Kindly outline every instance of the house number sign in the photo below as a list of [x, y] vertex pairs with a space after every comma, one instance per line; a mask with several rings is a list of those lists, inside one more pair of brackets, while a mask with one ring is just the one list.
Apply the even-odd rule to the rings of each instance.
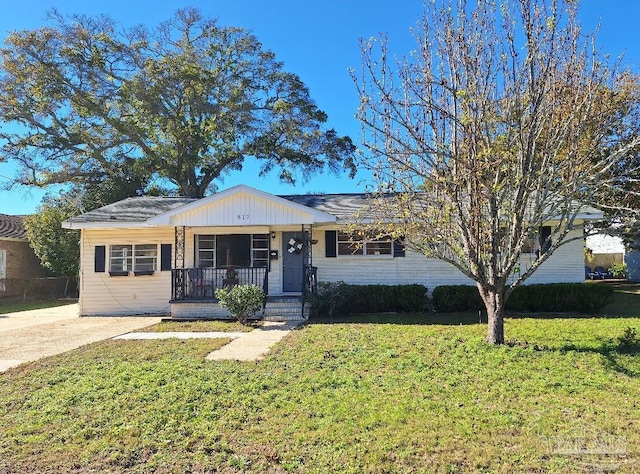
[[240, 221], [247, 221], [250, 219], [250, 215], [248, 214], [238, 214], [237, 216], [237, 220]]

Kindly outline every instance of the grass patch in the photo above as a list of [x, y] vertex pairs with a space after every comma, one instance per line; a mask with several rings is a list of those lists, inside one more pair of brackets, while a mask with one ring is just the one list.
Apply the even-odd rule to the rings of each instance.
[[618, 282], [609, 282], [605, 281], [594, 282], [589, 284], [607, 284], [616, 287], [616, 297], [613, 303], [609, 304], [603, 309], [602, 313], [608, 316], [617, 317], [640, 317], [640, 284], [636, 283]]
[[3, 303], [0, 299], [0, 314], [4, 314], [8, 313], [39, 309], [42, 309], [72, 304], [76, 302], [76, 300], [58, 300], [36, 301], [15, 303]]
[[210, 320], [205, 321], [165, 321], [139, 330], [136, 332], [249, 332], [256, 327], [251, 325], [247, 326], [243, 325], [237, 321], [233, 320]]
[[483, 343], [487, 326], [476, 322], [477, 315], [461, 314], [396, 315], [384, 314], [309, 323], [286, 338], [261, 362], [204, 361], [205, 355], [228, 340], [107, 341], [10, 370], [0, 377], [0, 471], [15, 472], [289, 472], [552, 472], [601, 471], [636, 472], [640, 469], [640, 420], [637, 415], [640, 396], [640, 358], [638, 352], [617, 350], [627, 327], [640, 328], [640, 317], [507, 319], [505, 332], [512, 344], [494, 348]]

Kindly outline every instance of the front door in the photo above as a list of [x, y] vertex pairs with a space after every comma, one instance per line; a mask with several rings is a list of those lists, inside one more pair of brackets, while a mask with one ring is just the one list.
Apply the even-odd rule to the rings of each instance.
[[301, 232], [283, 232], [283, 249], [282, 253], [283, 271], [283, 292], [302, 292], [304, 275], [304, 234]]

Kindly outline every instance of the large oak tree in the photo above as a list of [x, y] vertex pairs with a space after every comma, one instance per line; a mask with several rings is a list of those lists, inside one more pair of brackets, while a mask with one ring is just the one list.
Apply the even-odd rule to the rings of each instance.
[[[417, 48], [406, 57], [397, 58], [390, 53], [385, 36], [363, 43], [363, 75], [355, 77], [361, 99], [360, 115], [367, 154], [362, 164], [370, 167], [377, 179], [376, 231], [398, 236], [407, 235], [406, 246], [450, 263], [476, 283], [488, 313], [488, 343], [504, 343], [504, 306], [510, 292], [533, 274], [557, 248], [575, 238], [582, 239], [579, 214], [594, 196], [593, 190], [619, 188], [628, 164], [627, 156], [638, 144], [637, 124], [638, 86], [636, 78], [617, 69], [595, 49], [592, 36], [584, 34], [577, 19], [577, 1], [554, 0], [455, 1], [433, 0], [425, 2], [425, 15], [415, 31]], [[553, 223], [538, 245], [538, 256], [523, 266], [522, 251], [540, 238], [541, 227]]]
[[228, 171], [241, 169], [246, 156], [256, 157], [261, 163], [260, 174], [275, 171], [283, 181], [292, 182], [324, 169], [355, 172], [352, 156], [354, 147], [350, 139], [324, 127], [328, 116], [312, 102], [307, 88], [297, 75], [285, 71], [281, 62], [252, 35], [241, 28], [223, 27], [194, 9], [180, 9], [172, 19], [151, 30], [143, 27], [124, 29], [108, 17], [63, 16], [53, 11], [50, 25], [31, 31], [20, 31], [10, 34], [0, 52], [0, 138], [2, 157], [20, 163], [19, 183], [40, 186], [56, 183], [77, 183], [109, 177], [134, 160], [138, 171], [171, 182], [181, 195], [200, 196], [215, 188], [215, 180]]

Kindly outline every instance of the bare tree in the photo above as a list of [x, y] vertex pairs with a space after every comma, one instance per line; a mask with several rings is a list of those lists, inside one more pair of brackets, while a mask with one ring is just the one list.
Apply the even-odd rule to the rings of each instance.
[[[504, 306], [511, 291], [527, 279], [559, 247], [574, 238], [591, 189], [613, 179], [617, 166], [638, 143], [638, 139], [621, 141], [620, 131], [636, 125], [632, 120], [638, 104], [637, 79], [609, 64], [594, 47], [592, 35], [584, 35], [578, 23], [576, 1], [551, 0], [459, 1], [454, 7], [446, 0], [426, 1], [424, 15], [414, 32], [418, 48], [402, 59], [390, 57], [386, 37], [363, 42], [363, 76], [355, 77], [361, 100], [359, 117], [363, 125], [366, 155], [361, 164], [373, 170], [378, 194], [376, 228], [388, 234], [407, 236], [407, 247], [448, 262], [475, 281], [486, 308], [489, 323], [487, 341], [495, 344], [504, 343]], [[521, 253], [549, 222], [553, 222], [550, 235], [544, 235], [538, 258], [521, 269]]]

